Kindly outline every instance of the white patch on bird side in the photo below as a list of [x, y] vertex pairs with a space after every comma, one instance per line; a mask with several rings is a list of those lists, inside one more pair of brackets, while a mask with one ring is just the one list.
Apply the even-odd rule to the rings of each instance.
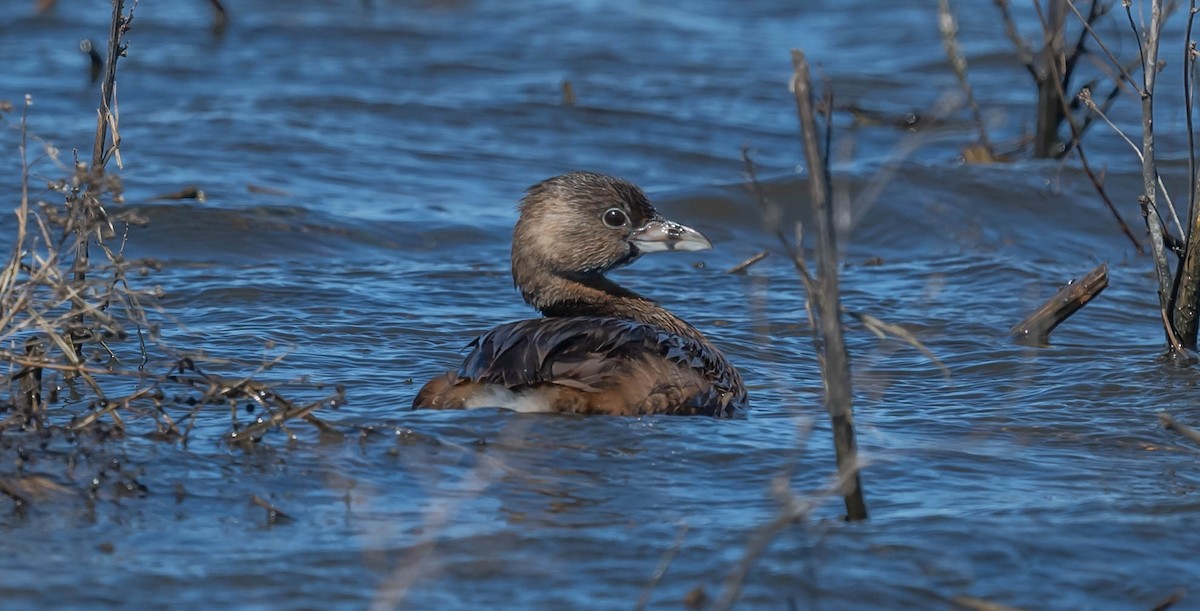
[[548, 412], [553, 411], [545, 396], [538, 393], [527, 394], [513, 391], [502, 387], [490, 386], [484, 392], [478, 393], [465, 402], [465, 409], [490, 408], [501, 408], [523, 413]]

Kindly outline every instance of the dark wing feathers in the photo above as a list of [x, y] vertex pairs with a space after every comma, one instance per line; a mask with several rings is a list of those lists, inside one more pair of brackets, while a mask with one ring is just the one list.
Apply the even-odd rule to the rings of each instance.
[[462, 378], [485, 383], [502, 384], [509, 389], [546, 383], [553, 383], [589, 391], [601, 390], [612, 373], [632, 360], [657, 355], [686, 368], [694, 369], [713, 384], [710, 394], [737, 393], [732, 402], [738, 410], [744, 401], [744, 391], [736, 373], [717, 352], [701, 342], [665, 331], [651, 325], [622, 319], [594, 317], [532, 319], [502, 325], [476, 338], [470, 345], [474, 349], [466, 358], [459, 374]]
[[551, 381], [586, 363], [601, 364], [621, 350], [640, 349], [663, 333], [650, 326], [619, 319], [574, 317], [558, 319], [532, 319], [499, 326], [472, 341], [473, 351], [465, 359], [460, 376], [488, 383], [502, 383], [509, 388]]

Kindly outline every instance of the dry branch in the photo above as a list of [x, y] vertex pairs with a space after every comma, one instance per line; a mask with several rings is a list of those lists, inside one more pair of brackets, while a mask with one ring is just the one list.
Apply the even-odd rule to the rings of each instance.
[[[1149, 233], [1157, 285], [1159, 311], [1168, 345], [1173, 353], [1197, 349], [1197, 334], [1200, 329], [1200, 215], [1197, 210], [1197, 171], [1191, 106], [1194, 92], [1195, 46], [1190, 39], [1197, 7], [1192, 0], [1183, 48], [1183, 77], [1188, 145], [1189, 206], [1186, 229], [1180, 222], [1169, 194], [1157, 170], [1155, 156], [1154, 105], [1156, 77], [1163, 64], [1158, 60], [1161, 36], [1166, 18], [1180, 4], [1176, 1], [1165, 4], [1160, 0], [1150, 0], [1150, 20], [1141, 27], [1134, 17], [1131, 2], [1123, 2], [1127, 22], [1137, 44], [1141, 70], [1141, 83], [1136, 82], [1120, 64], [1071, 0], [1065, 0], [1115, 68], [1121, 71], [1121, 77], [1137, 91], [1141, 102], [1142, 136], [1140, 147], [1132, 143], [1091, 101], [1089, 95], [1081, 95], [1079, 100], [1137, 149], [1143, 175], [1143, 193], [1137, 198]], [[1160, 210], [1163, 203], [1183, 238], [1178, 241], [1166, 230]], [[1169, 250], [1179, 254], [1181, 260], [1174, 270], [1168, 258]]]
[[664, 577], [672, 562], [682, 547], [686, 536], [690, 528], [689, 524], [683, 523], [680, 528], [670, 548], [663, 554], [650, 579], [644, 588], [635, 606], [635, 611], [641, 611], [646, 609], [654, 590]]
[[862, 520], [868, 516], [862, 492], [853, 420], [850, 363], [843, 335], [837, 261], [837, 238], [830, 205], [828, 173], [829, 167], [820, 149], [812, 95], [809, 66], [802, 51], [793, 49], [791, 53], [794, 69], [792, 84], [795, 97], [803, 144], [809, 170], [812, 202], [817, 224], [817, 254], [819, 266], [818, 292], [808, 296], [816, 308], [822, 347], [820, 360], [825, 384], [825, 404], [832, 424], [839, 474], [846, 478], [844, 497], [848, 520]]
[[1038, 91], [1034, 152], [1037, 157], [1055, 157], [1061, 152], [1062, 146], [1058, 132], [1059, 127], [1063, 121], [1074, 122], [1066, 113], [1064, 86], [1068, 79], [1065, 40], [1066, 7], [1064, 0], [1048, 0], [1048, 16], [1043, 14], [1040, 1], [1034, 3], [1043, 27], [1043, 46], [1037, 59], [1038, 65], [1035, 79]]
[[[1092, 111], [1094, 117], [1098, 117], [1110, 127], [1133, 151], [1138, 158], [1139, 162], [1144, 162], [1141, 150], [1107, 115], [1106, 110], [1097, 105], [1092, 97], [1090, 89], [1084, 88], [1075, 99]], [[1167, 209], [1177, 230], [1184, 236], [1184, 230], [1175, 211], [1174, 206], [1161, 175], [1156, 174], [1156, 183], [1167, 205]], [[1079, 145], [1082, 157], [1082, 145]]]
[[979, 134], [978, 146], [972, 149], [972, 154], [975, 158], [969, 161], [988, 163], [996, 160], [979, 105], [976, 100], [967, 75], [967, 63], [958, 46], [957, 39], [957, 22], [951, 11], [949, 0], [938, 0], [938, 22], [945, 52], [971, 110], [973, 121]]
[[273, 526], [279, 524], [285, 524], [294, 521], [292, 517], [265, 499], [257, 495], [251, 495], [250, 503], [262, 508], [266, 511], [266, 520], [268, 525]]
[[213, 10], [213, 16], [212, 31], [214, 35], [219, 38], [223, 35], [228, 25], [229, 21], [227, 12], [220, 0], [208, 0]]
[[1190, 426], [1178, 422], [1166, 411], [1158, 413], [1160, 422], [1166, 430], [1174, 431], [1178, 433], [1196, 444], [1200, 444], [1200, 432]]
[[1150, 611], [1165, 611], [1173, 607], [1177, 603], [1184, 598], [1184, 591], [1177, 591], [1167, 596], [1154, 606]]
[[[1081, 144], [1083, 135], [1091, 124], [1092, 114], [1088, 114], [1082, 122], [1077, 121], [1073, 112], [1081, 102], [1076, 98], [1068, 99], [1066, 92], [1079, 60], [1086, 51], [1086, 43], [1090, 36], [1113, 63], [1119, 75], [1117, 82], [1133, 82], [1128, 73], [1096, 35], [1091, 25], [1108, 12], [1107, 4], [1099, 0], [1093, 1], [1086, 16], [1069, 0], [1050, 0], [1048, 14], [1038, 1], [1034, 3], [1042, 30], [1043, 47], [1036, 53], [1020, 34], [1009, 10], [1009, 0], [993, 0], [1001, 15], [1006, 35], [1013, 44], [1017, 56], [1033, 79], [1038, 91], [1036, 130], [1034, 137], [1034, 155], [1038, 157], [1058, 157], [1077, 150], [1081, 165], [1119, 227], [1140, 254], [1144, 251], [1141, 244], [1108, 195], [1102, 181], [1091, 167]], [[1068, 7], [1083, 25], [1070, 54], [1065, 47], [1065, 12]], [[1063, 146], [1058, 132], [1062, 123], [1066, 123], [1071, 133], [1067, 146]], [[1112, 103], [1119, 89], [1115, 86], [1104, 102], [1105, 107]], [[1094, 88], [1095, 83], [1089, 83], [1084, 89]]]
[[743, 551], [742, 556], [725, 579], [721, 592], [712, 607], [712, 611], [728, 611], [733, 608], [740, 594], [745, 578], [756, 560], [779, 535], [791, 525], [805, 520], [824, 496], [819, 495], [809, 499], [798, 499], [789, 493], [786, 480], [780, 477], [772, 488], [782, 504], [781, 509], [773, 519], [758, 528]]
[[[1189, 226], [1185, 237], [1186, 243], [1183, 259], [1179, 266], [1172, 296], [1172, 316], [1171, 321], [1180, 340], [1185, 347], [1193, 350], [1197, 348], [1197, 337], [1200, 330], [1200, 314], [1197, 309], [1200, 298], [1200, 214], [1197, 209], [1196, 190], [1200, 189], [1200, 181], [1197, 181], [1193, 132], [1191, 122], [1191, 91], [1186, 91], [1188, 114], [1189, 166], [1192, 187], [1189, 191]], [[1195, 61], [1190, 40], [1186, 40], [1187, 59], [1184, 63], [1185, 76]], [[1188, 28], [1189, 34], [1192, 27], [1192, 20], [1197, 11], [1196, 2], [1192, 0]]]
[[911, 332], [901, 326], [883, 321], [869, 314], [845, 310], [846, 314], [858, 321], [868, 330], [881, 339], [885, 339], [890, 336], [904, 341], [923, 355], [940, 370], [947, 381], [951, 380], [951, 373], [948, 367]]
[[750, 257], [726, 271], [727, 274], [738, 274], [743, 273], [750, 267], [765, 259], [769, 255], [769, 251], [764, 250]]
[[959, 596], [952, 599], [952, 601], [957, 607], [971, 611], [1021, 611], [1020, 609], [996, 603], [980, 598], [965, 596]]
[[[1172, 351], [1177, 353], [1195, 345], [1195, 307], [1196, 285], [1177, 282], [1178, 276], [1173, 277], [1167, 257], [1167, 237], [1158, 204], [1159, 178], [1156, 165], [1154, 126], [1154, 99], [1156, 78], [1159, 70], [1159, 50], [1163, 21], [1169, 11], [1165, 12], [1161, 0], [1151, 0], [1151, 20], [1143, 30], [1138, 27], [1132, 14], [1131, 2], [1123, 3], [1130, 28], [1136, 40], [1141, 61], [1141, 83], [1133, 82], [1141, 100], [1142, 136], [1140, 155], [1143, 179], [1143, 191], [1138, 200], [1150, 236], [1151, 250], [1158, 285], [1157, 292], [1166, 339]], [[1116, 67], [1121, 64], [1107, 51], [1095, 30], [1088, 26], [1089, 31]], [[1185, 259], [1178, 272], [1190, 265], [1200, 271], [1200, 261], [1189, 263]], [[1180, 312], [1176, 307], [1189, 302], [1188, 311]], [[1071, 0], [1066, 0], [1078, 17], [1079, 12]], [[1200, 240], [1200, 235], [1189, 229], [1190, 236]], [[1180, 322], [1185, 330], [1190, 326], [1190, 333], [1180, 333]], [[1200, 250], [1193, 250], [1192, 257], [1200, 255]], [[1194, 280], [1200, 281], [1200, 274]]]
[[1033, 312], [1010, 330], [1010, 335], [1019, 343], [1035, 345], [1043, 345], [1047, 343], [1051, 332], [1060, 324], [1102, 292], [1108, 285], [1107, 264], [1100, 264], [1078, 281], [1072, 281], [1060, 289]]
[[[124, 0], [112, 0], [113, 12], [110, 24], [107, 53], [101, 87], [101, 102], [98, 111], [97, 124], [90, 165], [88, 170], [89, 178], [87, 193], [88, 200], [98, 198], [101, 192], [101, 179], [109, 155], [106, 147], [109, 131], [114, 132], [113, 151], [118, 150], [120, 137], [116, 135], [114, 121], [113, 104], [116, 76], [117, 60], [126, 53], [123, 41], [124, 35], [128, 30], [133, 15], [126, 17], [124, 13]], [[86, 279], [86, 270], [89, 259], [88, 245], [90, 240], [85, 225], [81, 224], [75, 228], [77, 234], [75, 276], [76, 283], [83, 284]], [[75, 214], [79, 223], [88, 216], [88, 210], [83, 210], [90, 202], [84, 200], [76, 202]]]
[[[1069, 152], [1090, 125], [1085, 119], [1083, 126], [1076, 124], [1076, 118], [1072, 111], [1078, 107], [1073, 102], [1069, 103], [1066, 91], [1073, 78], [1077, 64], [1087, 51], [1086, 46], [1093, 24], [1108, 12], [1108, 3], [1101, 0], [1093, 0], [1085, 17], [1069, 0], [1049, 0], [1044, 11], [1040, 1], [1032, 3], [1041, 24], [1042, 46], [1036, 53], [1021, 35], [1009, 10], [1009, 0], [992, 0], [1000, 11], [1006, 35], [1013, 44], [1017, 57], [1032, 77], [1038, 93], [1035, 115], [1036, 125], [1033, 141], [1034, 155], [1041, 158], [1062, 156]], [[1066, 43], [1068, 7], [1074, 12], [1083, 25], [1074, 42], [1069, 48]], [[1064, 122], [1068, 123], [1075, 138], [1064, 147], [1058, 130]]]

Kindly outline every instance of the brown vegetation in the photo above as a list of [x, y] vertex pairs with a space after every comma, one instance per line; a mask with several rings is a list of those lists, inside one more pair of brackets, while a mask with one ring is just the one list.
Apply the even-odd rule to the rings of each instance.
[[[161, 341], [161, 314], [155, 306], [164, 289], [147, 284], [147, 278], [160, 267], [155, 261], [127, 259], [123, 253], [130, 229], [145, 223], [136, 210], [119, 208], [123, 200], [121, 180], [106, 168], [113, 159], [120, 165], [120, 137], [115, 89], [116, 71], [133, 15], [124, 11], [122, 0], [114, 0], [101, 100], [90, 163], [76, 159], [62, 165], [59, 149], [37, 140], [26, 128], [32, 100], [28, 96], [19, 111], [8, 104], [0, 109], [0, 120], [19, 133], [22, 174], [16, 231], [11, 254], [0, 270], [0, 360], [9, 364], [8, 398], [0, 404], [0, 452], [20, 445], [27, 435], [62, 438], [70, 443], [133, 434], [186, 443], [197, 420], [215, 408], [230, 415], [227, 441], [247, 448], [269, 431], [297, 419], [328, 430], [311, 412], [323, 406], [338, 406], [343, 400], [341, 388], [318, 392], [321, 397], [299, 403], [285, 397], [279, 387], [254, 379], [279, 361], [243, 363], [190, 355]], [[35, 201], [30, 193], [31, 168], [40, 161], [57, 162], [66, 176], [50, 185], [50, 193], [62, 198], [60, 202]], [[55, 485], [39, 485], [18, 473], [0, 473], [0, 492], [21, 506]], [[250, 364], [255, 370], [249, 375], [211, 372], [236, 370]], [[19, 112], [15, 126], [6, 121], [3, 112]], [[41, 144], [40, 154], [31, 150], [31, 144]], [[303, 393], [320, 390], [306, 384]]]
[[1010, 330], [1010, 335], [1019, 342], [1031, 345], [1042, 345], [1048, 342], [1050, 333], [1060, 324], [1102, 292], [1108, 285], [1108, 272], [1106, 264], [1101, 264], [1077, 281], [1073, 281], [1064, 286], [1032, 313]]
[[[1189, 179], [1187, 223], [1181, 223], [1171, 198], [1157, 170], [1154, 119], [1157, 76], [1164, 67], [1160, 59], [1161, 33], [1176, 4], [1150, 0], [1150, 20], [1140, 26], [1134, 16], [1131, 3], [1123, 3], [1126, 20], [1137, 44], [1139, 76], [1135, 78], [1109, 50], [1110, 45], [1088, 24], [1086, 30], [1101, 49], [1110, 66], [1123, 83], [1138, 93], [1141, 109], [1142, 124], [1140, 145], [1113, 124], [1087, 89], [1077, 97], [1088, 109], [1114, 129], [1134, 150], [1140, 162], [1143, 179], [1143, 191], [1138, 200], [1148, 231], [1157, 284], [1161, 318], [1168, 345], [1174, 354], [1181, 355], [1197, 349], [1197, 333], [1200, 323], [1197, 311], [1200, 298], [1200, 211], [1197, 195], [1198, 186], [1192, 110], [1196, 62], [1195, 43], [1190, 40], [1193, 22], [1198, 9], [1195, 0], [1191, 2], [1185, 39], [1182, 43], [1184, 62], [1183, 66], [1188, 139]], [[1071, 0], [1065, 0], [1068, 7], [1081, 20], [1086, 19]], [[1169, 216], [1180, 236], [1173, 236], [1166, 220]], [[1174, 254], [1174, 265], [1168, 254]]]

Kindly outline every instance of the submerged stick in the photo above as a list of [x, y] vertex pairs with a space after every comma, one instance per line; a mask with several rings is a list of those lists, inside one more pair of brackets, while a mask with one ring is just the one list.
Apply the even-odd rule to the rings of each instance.
[[210, 0], [210, 4], [213, 9], [213, 17], [212, 31], [215, 37], [221, 37], [229, 23], [228, 15], [225, 8], [219, 0]]
[[[13, 378], [18, 384], [18, 393], [16, 397], [16, 406], [18, 411], [23, 414], [26, 428], [32, 424], [37, 429], [42, 429], [42, 381], [43, 371], [41, 367], [33, 367], [25, 366]], [[45, 347], [44, 343], [39, 336], [31, 336], [26, 341], [25, 348], [26, 356], [32, 360], [39, 360], [44, 355]]]
[[764, 250], [750, 257], [727, 270], [725, 274], [738, 274], [743, 273], [750, 267], [766, 258], [769, 254], [769, 251]]
[[79, 42], [79, 50], [89, 57], [89, 83], [93, 85], [99, 80], [104, 68], [104, 62], [103, 58], [95, 48], [94, 43], [89, 39], [84, 39]]
[[1051, 331], [1102, 292], [1108, 286], [1107, 265], [1102, 263], [1078, 281], [1072, 281], [1060, 289], [1033, 312], [1010, 330], [1010, 334], [1018, 343], [1036, 345], [1047, 344]]
[[257, 495], [252, 495], [250, 501], [253, 504], [266, 510], [266, 514], [267, 524], [271, 526], [292, 522], [293, 518], [265, 499]]
[[1195, 443], [1200, 444], [1200, 432], [1188, 425], [1177, 422], [1169, 413], [1164, 411], [1159, 413], [1159, 420], [1165, 429], [1176, 432]]
[[848, 521], [865, 520], [867, 511], [862, 493], [853, 420], [850, 363], [843, 336], [837, 262], [837, 242], [829, 196], [828, 167], [823, 161], [818, 140], [818, 133], [812, 100], [809, 65], [802, 51], [793, 48], [791, 53], [794, 69], [793, 86], [805, 154], [809, 168], [812, 202], [817, 224], [817, 255], [819, 264], [818, 293], [809, 297], [818, 311], [820, 334], [823, 345], [822, 367], [825, 390], [825, 405], [831, 419], [839, 476], [845, 479], [843, 491]]
[[958, 596], [950, 600], [957, 606], [970, 611], [1020, 611], [1018, 608], [1006, 606], [998, 603], [975, 597], [963, 596]]
[[1166, 597], [1153, 607], [1152, 607], [1151, 611], [1165, 611], [1173, 606], [1184, 598], [1184, 591], [1176, 591]]

